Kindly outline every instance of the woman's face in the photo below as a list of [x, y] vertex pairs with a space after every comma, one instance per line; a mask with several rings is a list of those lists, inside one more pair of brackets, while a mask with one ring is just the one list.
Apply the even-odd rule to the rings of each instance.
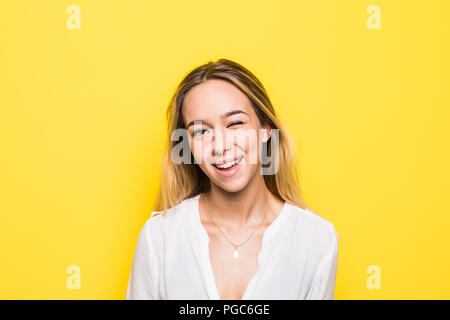
[[[202, 83], [189, 90], [185, 97], [182, 109], [182, 115], [189, 134], [189, 144], [193, 155], [201, 169], [210, 179], [213, 184], [229, 192], [236, 192], [244, 189], [256, 174], [260, 174], [261, 166], [259, 156], [260, 144], [268, 140], [270, 136], [270, 126], [262, 127], [248, 97], [232, 84], [224, 80], [214, 79]], [[216, 166], [224, 163], [230, 167], [221, 169]]]

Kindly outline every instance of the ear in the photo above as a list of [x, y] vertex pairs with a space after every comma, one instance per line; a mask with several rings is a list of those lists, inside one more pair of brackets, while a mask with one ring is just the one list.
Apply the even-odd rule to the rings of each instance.
[[266, 143], [269, 139], [271, 136], [271, 128], [269, 124], [265, 124], [267, 125], [263, 125], [264, 132], [263, 137], [263, 143]]

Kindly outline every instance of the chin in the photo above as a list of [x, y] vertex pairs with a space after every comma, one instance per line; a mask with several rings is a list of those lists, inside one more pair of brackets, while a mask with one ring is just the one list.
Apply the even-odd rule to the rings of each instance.
[[223, 190], [230, 193], [236, 193], [241, 191], [245, 189], [250, 181], [250, 177], [246, 175], [240, 177], [236, 177], [232, 178], [229, 180], [225, 180], [221, 178], [217, 178], [213, 175], [211, 176], [215, 178], [210, 179], [211, 183]]
[[245, 185], [238, 184], [224, 185], [220, 185], [216, 184], [216, 186], [217, 186], [223, 190], [230, 193], [236, 193], [242, 191], [245, 187]]

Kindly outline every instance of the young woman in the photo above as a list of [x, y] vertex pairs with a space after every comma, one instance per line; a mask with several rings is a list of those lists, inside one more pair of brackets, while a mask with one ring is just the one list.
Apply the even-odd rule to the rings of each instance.
[[167, 147], [162, 166], [162, 177], [157, 207], [140, 231], [134, 255], [125, 299], [333, 299], [337, 267], [338, 237], [333, 224], [312, 211], [303, 200], [295, 167], [294, 144], [278, 118], [263, 85], [248, 69], [233, 61], [221, 59], [196, 68], [184, 78], [173, 95], [167, 111], [168, 125]]

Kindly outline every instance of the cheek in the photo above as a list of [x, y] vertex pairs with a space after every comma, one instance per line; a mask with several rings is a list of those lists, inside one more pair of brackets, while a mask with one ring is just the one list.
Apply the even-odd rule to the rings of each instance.
[[259, 152], [258, 143], [258, 136], [253, 133], [246, 132], [248, 133], [241, 135], [239, 135], [236, 140], [238, 147], [246, 153], [247, 159], [247, 163], [251, 164], [255, 164], [258, 163], [258, 156]]
[[210, 157], [207, 155], [210, 155], [211, 151], [211, 144], [207, 141], [206, 141], [199, 139], [192, 139], [191, 142], [191, 147], [192, 153], [197, 162], [202, 162], [202, 165], [208, 163]]

